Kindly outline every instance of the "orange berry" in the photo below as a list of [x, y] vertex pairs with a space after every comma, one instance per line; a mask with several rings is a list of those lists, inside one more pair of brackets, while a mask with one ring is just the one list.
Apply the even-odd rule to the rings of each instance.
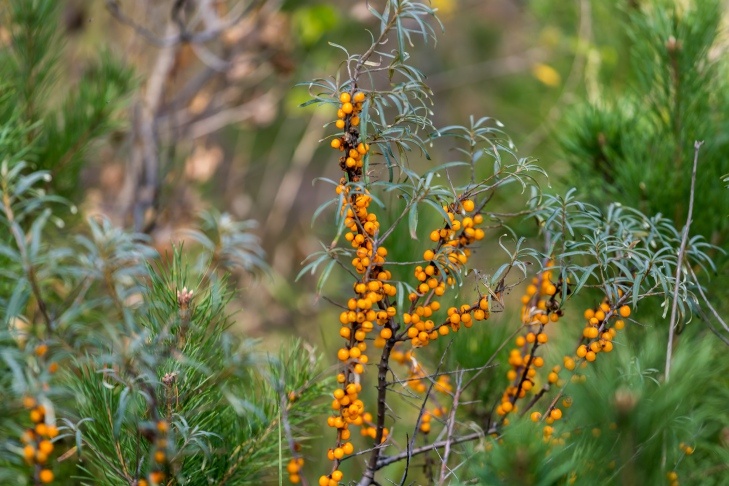
[[626, 318], [630, 316], [631, 312], [631, 310], [629, 306], [628, 305], [624, 305], [620, 307], [619, 312], [620, 316], [624, 318]]
[[332, 148], [337, 149], [338, 149], [342, 146], [342, 142], [341, 139], [337, 138], [332, 140], [331, 140], [330, 144]]
[[344, 92], [340, 94], [339, 99], [341, 103], [349, 103], [351, 100], [351, 96], [349, 93], [345, 92]]
[[357, 92], [354, 94], [353, 101], [356, 103], [362, 103], [365, 99], [365, 93], [360, 91], [361, 92]]
[[42, 483], [47, 483], [45, 484], [52, 482], [54, 478], [54, 475], [52, 471], [48, 469], [42, 469], [39, 474], [39, 478]]
[[156, 472], [152, 472], [149, 476], [150, 480], [155, 484], [159, 484], [163, 482], [165, 477], [163, 472], [159, 471], [154, 471]]
[[44, 440], [40, 442], [38, 446], [40, 451], [44, 452], [45, 454], [49, 454], [53, 452], [54, 447], [52, 443], [48, 440]]
[[33, 460], [35, 456], [35, 450], [33, 446], [31, 445], [26, 445], [23, 449], [23, 454], [24, 456], [27, 461], [33, 461]]
[[30, 413], [30, 421], [37, 424], [39, 422], [43, 419], [43, 415], [37, 410], [31, 410]]
[[346, 114], [350, 114], [352, 113], [354, 109], [353, 105], [349, 102], [346, 102], [342, 104], [341, 110]]
[[47, 352], [49, 347], [45, 344], [39, 344], [35, 349], [35, 354], [40, 357], [44, 356]]
[[39, 435], [42, 436], [46, 436], [48, 431], [47, 425], [44, 423], [38, 423], [35, 428], [35, 432]]
[[166, 421], [162, 420], [162, 421], [157, 422], [156, 426], [158, 431], [161, 433], [167, 433], [169, 429], [169, 425]]
[[475, 208], [475, 203], [471, 200], [467, 199], [461, 202], [463, 208], [466, 212], [470, 212], [474, 210]]

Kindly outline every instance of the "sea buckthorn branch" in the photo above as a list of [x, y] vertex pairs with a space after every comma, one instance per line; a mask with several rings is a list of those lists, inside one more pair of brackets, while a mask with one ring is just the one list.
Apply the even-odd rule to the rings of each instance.
[[[397, 351], [395, 346], [408, 340], [413, 348], [425, 347], [429, 342], [489, 317], [491, 294], [448, 309], [447, 316], [438, 324], [429, 318], [440, 310], [440, 300], [448, 287], [460, 284], [470, 256], [472, 244], [485, 238], [482, 210], [499, 187], [516, 180], [526, 187], [531, 180], [526, 173], [536, 169], [524, 158], [511, 167], [498, 162], [493, 175], [477, 185], [451, 192], [432, 185], [434, 170], [421, 177], [402, 166], [398, 166], [407, 183], [386, 189], [401, 189], [407, 203], [393, 225], [381, 233], [377, 214], [369, 208], [374, 196], [369, 192], [378, 185], [367, 178], [370, 147], [366, 140], [377, 144], [388, 163], [391, 182], [393, 177], [390, 144], [394, 144], [402, 157], [406, 142], [414, 141], [424, 150], [423, 143], [406, 128], [410, 123], [416, 128], [429, 125], [429, 119], [417, 116], [418, 108], [410, 107], [407, 93], [424, 93], [418, 73], [401, 64], [403, 58], [390, 57], [402, 73], [413, 74], [415, 78], [389, 92], [374, 90], [365, 94], [354, 77], [340, 87], [319, 80], [309, 85], [328, 89], [338, 103], [336, 126], [342, 133], [330, 141], [330, 146], [341, 153], [338, 166], [344, 173], [336, 187], [339, 209], [345, 233], [344, 238], [354, 250], [351, 266], [356, 277], [353, 287], [355, 295], [347, 301], [346, 309], [340, 315], [340, 335], [346, 343], [336, 352], [343, 369], [336, 378], [341, 387], [335, 390], [328, 425], [338, 431], [335, 446], [327, 452], [333, 463], [331, 473], [319, 478], [319, 485], [332, 485], [343, 478], [338, 466], [344, 457], [353, 454], [349, 425], [362, 426], [362, 434], [375, 439], [360, 485], [373, 482], [383, 444], [389, 432], [385, 426], [388, 390], [391, 384], [387, 379], [391, 361], [408, 362], [409, 386], [423, 394], [427, 388], [423, 382], [427, 374], [414, 358], [413, 353]], [[417, 285], [414, 289], [404, 282], [393, 283], [384, 243], [407, 214], [411, 236], [416, 237], [417, 208], [420, 203], [432, 204], [444, 217], [443, 227], [431, 232], [430, 239], [436, 245], [422, 254], [425, 265], [415, 267]], [[377, 411], [374, 417], [366, 411], [358, 395], [362, 388], [361, 377], [368, 360], [366, 339], [377, 323], [381, 328], [373, 346], [381, 349], [377, 377]], [[416, 427], [423, 433], [429, 432], [431, 416], [443, 415], [446, 409], [439, 404], [433, 411], [421, 412]], [[408, 292], [409, 309], [401, 315], [390, 299], [397, 296], [402, 300], [406, 288]], [[451, 393], [447, 376], [440, 376], [430, 385], [437, 391]], [[395, 105], [395, 124], [387, 124], [385, 118], [387, 98]], [[308, 265], [312, 270], [326, 259], [339, 255], [331, 248]], [[505, 291], [504, 279], [515, 263], [513, 256], [506, 270], [501, 272], [497, 293]], [[370, 109], [380, 116], [379, 124], [367, 116]], [[370, 122], [376, 131], [368, 136], [367, 127]], [[435, 170], [446, 170], [457, 163], [449, 163]], [[489, 141], [492, 153], [500, 149]], [[313, 102], [323, 102], [324, 98], [319, 97]], [[485, 196], [474, 200], [473, 194]]]
[[[564, 284], [561, 278], [552, 283], [552, 265], [551, 261], [545, 265], [546, 269], [532, 279], [531, 283], [527, 286], [526, 293], [522, 298], [522, 324], [525, 334], [517, 337], [515, 343], [517, 347], [511, 350], [508, 361], [512, 368], [506, 374], [511, 384], [502, 395], [501, 402], [495, 409], [496, 414], [501, 417], [499, 425], [508, 425], [509, 421], [507, 417], [509, 413], [519, 411], [516, 402], [520, 399], [525, 398], [527, 393], [533, 388], [538, 368], [544, 367], [544, 359], [536, 354], [540, 347], [548, 342], [548, 335], [544, 332], [547, 324], [557, 322], [563, 314], [561, 302], [556, 299], [562, 295], [561, 291]], [[549, 376], [549, 382], [556, 381], [554, 368]]]

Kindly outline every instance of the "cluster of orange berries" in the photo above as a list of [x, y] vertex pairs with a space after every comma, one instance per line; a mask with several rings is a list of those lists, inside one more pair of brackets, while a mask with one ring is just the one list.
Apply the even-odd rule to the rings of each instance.
[[323, 475], [320, 477], [318, 482], [319, 486], [337, 486], [343, 477], [343, 473], [338, 469], [333, 471], [330, 475]]
[[[507, 378], [510, 383], [502, 395], [500, 404], [494, 409], [498, 415], [504, 417], [501, 422], [508, 426], [507, 414], [518, 411], [517, 401], [525, 396], [529, 391], [534, 389], [537, 375], [537, 370], [543, 367], [545, 363], [542, 357], [535, 354], [539, 347], [547, 343], [549, 339], [545, 331], [548, 324], [557, 322], [562, 314], [557, 298], [562, 287], [562, 282], [552, 283], [552, 270], [546, 270], [538, 276], [533, 278], [522, 298], [522, 323], [525, 329], [525, 334], [515, 337], [515, 347], [510, 351], [508, 362], [511, 368], [507, 372]], [[556, 366], [551, 369], [547, 379], [549, 384], [558, 383], [560, 367]], [[549, 426], [553, 421], [561, 419], [561, 412], [558, 408], [550, 411]], [[546, 267], [553, 266], [550, 261]], [[532, 419], [537, 415], [532, 414]], [[541, 419], [540, 413], [537, 420]]]
[[678, 475], [676, 471], [670, 471], [666, 474], [666, 478], [667, 478], [669, 482], [669, 486], [679, 486], [679, 484]]
[[340, 106], [337, 112], [337, 119], [335, 123], [338, 129], [344, 130], [344, 135], [334, 139], [330, 142], [331, 147], [344, 153], [339, 160], [341, 169], [347, 173], [350, 181], [355, 182], [360, 179], [364, 162], [364, 156], [369, 152], [369, 146], [363, 142], [359, 142], [359, 129], [360, 119], [359, 115], [366, 97], [362, 91], [352, 93], [344, 92], [339, 95]]
[[692, 455], [695, 451], [694, 447], [687, 444], [683, 442], [681, 442], [679, 446], [679, 447], [684, 454], [688, 455]]
[[162, 484], [165, 479], [164, 469], [167, 461], [167, 456], [166, 452], [168, 445], [168, 441], [167, 437], [169, 430], [169, 423], [164, 420], [159, 420], [155, 426], [156, 429], [155, 434], [154, 447], [152, 456], [154, 464], [152, 467], [153, 471], [148, 476], [149, 483], [146, 479], [138, 479], [138, 486], [147, 486], [151, 483], [153, 485]]
[[23, 404], [25, 408], [30, 410], [29, 415], [30, 420], [34, 425], [23, 433], [21, 439], [24, 444], [23, 453], [25, 459], [29, 464], [38, 466], [37, 475], [37, 479], [44, 484], [51, 483], [54, 478], [54, 474], [46, 465], [50, 456], [55, 448], [51, 440], [58, 435], [58, 430], [55, 425], [46, 424], [46, 410], [44, 406], [40, 404], [32, 397], [24, 397]]
[[[336, 189], [337, 194], [343, 195], [341, 211], [345, 217], [344, 224], [350, 231], [344, 235], [356, 252], [352, 262], [353, 269], [363, 277], [355, 283], [353, 289], [356, 296], [349, 299], [346, 310], [340, 314], [340, 335], [347, 343], [337, 351], [337, 356], [344, 369], [337, 376], [337, 382], [341, 385], [333, 393], [332, 410], [336, 413], [328, 418], [328, 426], [337, 429], [337, 447], [328, 450], [328, 458], [335, 462], [335, 467], [342, 458], [353, 453], [354, 447], [350, 440], [349, 424], [361, 426], [363, 435], [375, 437], [376, 429], [369, 426], [372, 416], [364, 411], [364, 403], [358, 398], [361, 388], [358, 377], [364, 372], [364, 367], [368, 362], [366, 338], [376, 325], [383, 327], [397, 314], [395, 308], [385, 304], [386, 298], [396, 295], [396, 288], [390, 284], [391, 273], [383, 268], [388, 251], [383, 247], [375, 247], [375, 239], [380, 226], [376, 215], [368, 210], [372, 198], [367, 192], [354, 192], [347, 183], [360, 181], [365, 156], [369, 150], [369, 145], [359, 141], [359, 117], [365, 97], [363, 92], [348, 93], [340, 93], [336, 126], [344, 131], [343, 135], [331, 141], [331, 147], [342, 152], [340, 159], [340, 167], [345, 173]], [[336, 468], [330, 475], [321, 477], [319, 484], [336, 484], [343, 475]], [[379, 339], [390, 339], [392, 335], [392, 326], [380, 329]], [[298, 468], [293, 479], [300, 478]]]
[[426, 250], [423, 256], [425, 260], [430, 262], [437, 261], [444, 267], [465, 265], [471, 253], [467, 247], [485, 237], [485, 233], [483, 229], [476, 227], [484, 222], [483, 214], [472, 214], [476, 210], [474, 201], [469, 199], [463, 199], [443, 208], [449, 219], [442, 229], [433, 230], [430, 234], [430, 240], [437, 244], [436, 250]]
[[556, 404], [549, 409], [544, 417], [541, 412], [536, 411], [531, 413], [530, 418], [534, 423], [542, 421], [546, 424], [543, 429], [543, 437], [546, 442], [552, 441], [556, 445], [565, 445], [565, 439], [569, 437], [569, 432], [565, 432], [559, 437], [553, 437], [554, 429], [553, 424], [557, 421], [561, 420], [563, 416], [563, 408], [568, 410], [572, 405], [572, 397], [565, 397], [561, 403], [562, 408], [561, 409]]
[[619, 330], [624, 328], [626, 322], [622, 319], [616, 319], [613, 325], [609, 326], [610, 319], [615, 317], [628, 318], [631, 313], [631, 308], [627, 305], [623, 305], [618, 308], [613, 308], [606, 299], [595, 309], [587, 309], [584, 314], [587, 323], [583, 331], [582, 342], [576, 350], [575, 357], [568, 356], [564, 357], [564, 367], [571, 371], [576, 367], [576, 359], [583, 359], [588, 362], [594, 362], [600, 352], [610, 353], [613, 349], [613, 340]]
[[293, 457], [289, 462], [287, 466], [287, 471], [289, 475], [289, 481], [294, 484], [297, 484], [301, 482], [301, 478], [300, 473], [303, 467], [304, 463], [304, 459], [301, 457]]
[[[407, 335], [413, 347], [426, 346], [429, 342], [447, 334], [451, 331], [457, 332], [461, 325], [470, 329], [474, 321], [486, 320], [489, 315], [488, 299], [482, 298], [474, 305], [464, 304], [459, 307], [450, 307], [447, 311], [447, 320], [439, 325], [429, 318], [441, 308], [440, 303], [433, 298], [444, 296], [447, 285], [453, 285], [455, 280], [451, 273], [453, 268], [457, 269], [468, 262], [471, 252], [468, 246], [484, 238], [484, 230], [475, 226], [483, 222], [483, 216], [479, 214], [471, 214], [475, 209], [475, 203], [469, 199], [464, 199], [443, 208], [449, 218], [442, 229], [432, 231], [429, 238], [438, 245], [433, 249], [424, 250], [423, 259], [428, 263], [424, 266], [417, 266], [413, 273], [419, 283], [414, 292], [409, 294], [409, 300], [414, 306], [411, 312], [403, 314], [403, 322], [407, 327]], [[424, 305], [415, 305], [422, 298], [426, 299]]]

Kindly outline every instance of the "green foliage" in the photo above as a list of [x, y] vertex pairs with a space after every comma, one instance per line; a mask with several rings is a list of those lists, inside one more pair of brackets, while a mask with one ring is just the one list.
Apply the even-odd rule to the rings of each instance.
[[76, 209], [59, 196], [75, 194], [79, 174], [94, 143], [121, 125], [119, 110], [133, 85], [131, 70], [104, 52], [98, 61], [86, 67], [79, 85], [61, 98], [57, 90], [64, 71], [58, 63], [64, 46], [58, 34], [60, 2], [12, 0], [2, 13], [13, 40], [0, 54], [2, 77], [0, 120], [0, 223], [8, 236], [0, 244], [3, 280], [0, 290], [0, 396], [0, 479], [11, 484], [39, 484], [41, 464], [27, 465], [21, 436], [32, 426], [28, 402], [45, 406], [45, 422], [59, 426], [54, 455], [64, 457], [57, 467], [55, 457], [48, 463], [60, 480], [82, 484], [133, 484], [157, 471], [186, 484], [255, 484], [274, 470], [283, 422], [299, 438], [304, 423], [318, 408], [310, 401], [318, 396], [322, 380], [315, 380], [318, 357], [298, 343], [283, 347], [279, 356], [267, 356], [257, 349], [257, 343], [230, 333], [227, 307], [234, 288], [224, 278], [228, 271], [252, 272], [265, 268], [264, 255], [251, 224], [238, 222], [226, 215], [205, 213], [200, 230], [192, 235], [202, 243], [198, 263], [191, 270], [180, 251], [161, 261], [146, 236], [130, 233], [101, 218], [90, 218], [84, 226], [57, 231], [71, 220]]
[[66, 197], [77, 196], [79, 175], [87, 154], [94, 142], [109, 134], [122, 123], [118, 115], [133, 85], [133, 72], [107, 52], [103, 51], [99, 60], [85, 67], [82, 79], [74, 89], [61, 95], [58, 90], [63, 67], [59, 63], [64, 46], [56, 27], [60, 22], [60, 2], [10, 0], [2, 14], [13, 39], [6, 49], [0, 50], [0, 76], [3, 80], [0, 91], [3, 102], [0, 111], [0, 125], [13, 130], [27, 128], [23, 138], [12, 138], [21, 145], [11, 148], [7, 153], [27, 161], [37, 170], [46, 170], [54, 176], [52, 190]]
[[[726, 207], [726, 195], [720, 186], [719, 178], [729, 170], [729, 163], [724, 155], [727, 151], [727, 120], [723, 115], [729, 106], [726, 86], [727, 64], [724, 56], [716, 54], [723, 8], [718, 0], [681, 2], [657, 0], [649, 2], [636, 2], [637, 7], [625, 7], [625, 12], [618, 15], [620, 29], [610, 30], [611, 37], [618, 31], [625, 31], [631, 62], [627, 86], [601, 86], [598, 97], [582, 103], [566, 114], [557, 134], [570, 163], [575, 180], [584, 185], [590, 199], [601, 204], [614, 200], [639, 208], [648, 215], [661, 212], [682, 226], [686, 218], [695, 140], [705, 141], [700, 153], [697, 180], [696, 205], [700, 208]], [[695, 216], [691, 231], [709, 238], [714, 235], [726, 240], [727, 223], [726, 212], [704, 210]]]

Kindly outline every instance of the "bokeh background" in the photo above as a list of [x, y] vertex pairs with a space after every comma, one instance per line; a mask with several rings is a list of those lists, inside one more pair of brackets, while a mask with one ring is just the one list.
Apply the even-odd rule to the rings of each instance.
[[[73, 196], [85, 214], [103, 213], [116, 223], [149, 233], [162, 253], [183, 237], [179, 231], [191, 225], [201, 210], [213, 208], [239, 219], [255, 220], [272, 270], [271, 275], [243, 281], [236, 324], [245, 332], [275, 344], [280, 335], [298, 334], [318, 343], [327, 306], [315, 294], [315, 277], [305, 276], [295, 283], [303, 259], [319, 247], [318, 240], [330, 238], [331, 226], [311, 223], [316, 208], [330, 197], [325, 186], [311, 183], [318, 177], [337, 177], [336, 161], [320, 142], [334, 127], [324, 127], [334, 116], [327, 108], [299, 107], [310, 98], [307, 87], [298, 84], [315, 78], [336, 76], [344, 54], [330, 43], [343, 45], [351, 52], [361, 52], [370, 42], [368, 31], [378, 27], [363, 1], [265, 1], [242, 13], [240, 1], [199, 2], [206, 8], [180, 12], [185, 21], [220, 31], [207, 43], [169, 48], [163, 41], [174, 30], [173, 0], [143, 1], [70, 0], [64, 3], [59, 26], [64, 44], [55, 101], [61, 103], [67, 89], [92, 74], [86, 69], [102, 56], [111, 56], [133, 70], [134, 85], [126, 97], [118, 128], [87, 153]], [[612, 18], [621, 12], [610, 2], [535, 0], [434, 0], [444, 29], [436, 43], [413, 49], [414, 62], [426, 75], [433, 93], [435, 125], [467, 124], [470, 116], [491, 116], [503, 122], [521, 156], [535, 157], [552, 175], [548, 183], [557, 190], [568, 185], [569, 167], [563, 161], [554, 135], [567, 108], [587, 96], [598, 97], [601, 82], [619, 86], [624, 81], [625, 41]], [[412, 164], [432, 164], [447, 161], [449, 153], [436, 153], [432, 163], [413, 157]], [[154, 126], [157, 140], [147, 141], [143, 127]]]

